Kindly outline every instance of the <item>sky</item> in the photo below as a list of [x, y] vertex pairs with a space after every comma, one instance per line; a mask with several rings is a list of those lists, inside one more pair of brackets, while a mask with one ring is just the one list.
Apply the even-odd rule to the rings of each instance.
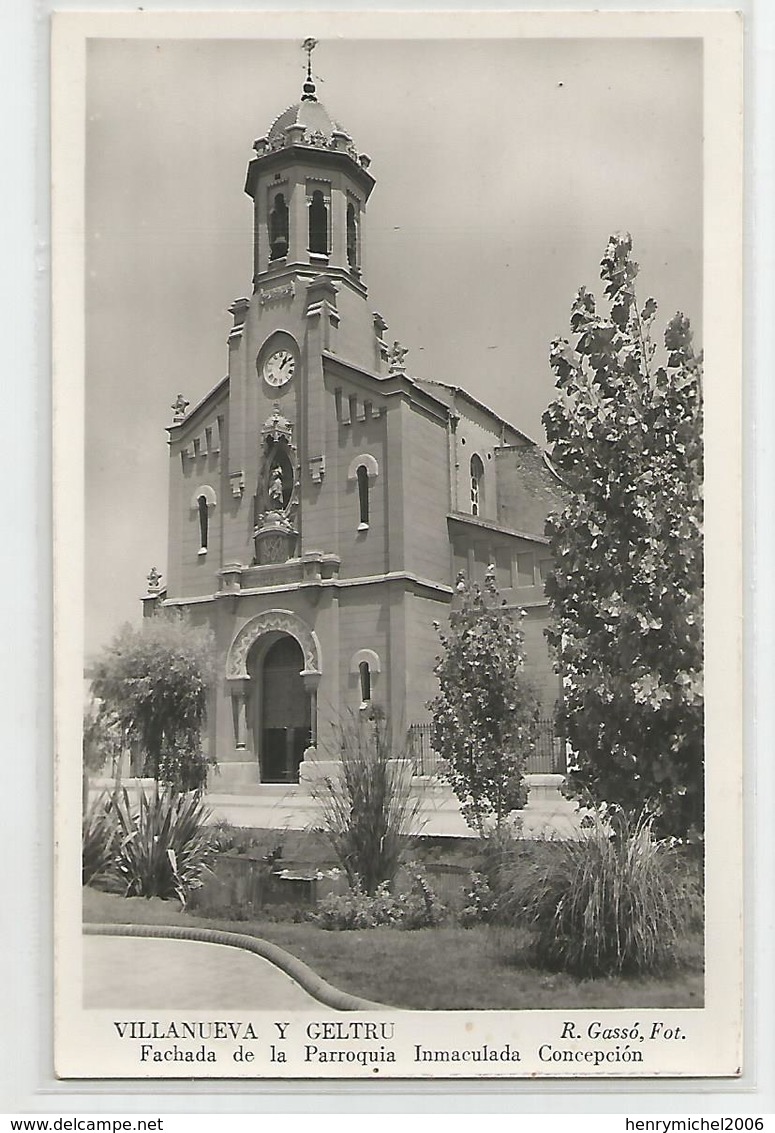
[[[611, 232], [630, 231], [640, 266], [639, 295], [657, 297], [660, 328], [677, 309], [688, 315], [702, 344], [702, 46], [692, 39], [510, 39], [358, 40], [341, 38], [321, 41], [312, 58], [319, 98], [369, 157], [376, 182], [362, 230], [364, 275], [370, 303], [388, 322], [387, 338], [406, 345], [409, 374], [462, 386], [540, 443], [542, 415], [554, 392], [547, 354], [553, 337], [567, 336], [570, 302], [581, 284], [602, 295], [598, 265]], [[149, 567], [166, 570], [168, 454], [165, 429], [178, 392], [194, 404], [225, 375], [230, 302], [252, 290], [252, 204], [242, 190], [253, 142], [301, 92], [305, 59], [298, 40], [92, 40], [87, 56], [85, 216], [86, 657], [104, 645], [123, 621], [138, 621]]]

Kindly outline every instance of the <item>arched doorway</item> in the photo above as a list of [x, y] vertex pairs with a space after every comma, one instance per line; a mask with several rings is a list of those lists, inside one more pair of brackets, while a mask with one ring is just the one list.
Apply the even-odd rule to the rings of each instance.
[[258, 757], [261, 783], [298, 783], [300, 765], [305, 750], [311, 742], [311, 710], [310, 697], [303, 680], [304, 654], [297, 640], [288, 634], [271, 633], [256, 641], [248, 654], [247, 663], [251, 692], [250, 722], [254, 751]]

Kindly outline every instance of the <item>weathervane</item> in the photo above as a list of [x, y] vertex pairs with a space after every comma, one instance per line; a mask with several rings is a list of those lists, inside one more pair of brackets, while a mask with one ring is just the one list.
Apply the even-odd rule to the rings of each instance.
[[302, 101], [316, 101], [316, 88], [312, 77], [311, 66], [311, 54], [318, 44], [318, 41], [312, 37], [307, 37], [302, 44], [302, 49], [306, 51], [308, 56], [307, 65], [307, 76], [303, 88]]

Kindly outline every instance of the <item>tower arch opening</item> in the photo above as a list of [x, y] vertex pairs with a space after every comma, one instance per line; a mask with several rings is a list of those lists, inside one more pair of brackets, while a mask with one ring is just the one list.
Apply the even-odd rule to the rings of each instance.
[[354, 269], [359, 267], [358, 231], [358, 224], [355, 206], [353, 202], [349, 201], [347, 205], [346, 218], [346, 251], [348, 264], [350, 268]]
[[287, 256], [289, 244], [289, 212], [284, 193], [280, 192], [275, 195], [273, 205], [269, 217], [269, 228], [270, 260], [278, 259]]
[[484, 465], [479, 455], [475, 453], [471, 458], [470, 463], [470, 490], [471, 512], [472, 516], [482, 516], [484, 508]]
[[328, 211], [323, 192], [317, 188], [312, 194], [308, 207], [309, 240], [308, 249], [311, 254], [327, 255], [329, 250], [328, 219]]

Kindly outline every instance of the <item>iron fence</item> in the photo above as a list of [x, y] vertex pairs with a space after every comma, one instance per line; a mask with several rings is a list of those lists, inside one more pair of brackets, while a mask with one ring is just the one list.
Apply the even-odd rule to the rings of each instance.
[[[566, 770], [565, 749], [562, 739], [557, 735], [553, 718], [541, 716], [538, 723], [538, 731], [535, 749], [528, 756], [525, 769], [527, 774], [564, 774]], [[413, 765], [413, 774], [419, 776], [434, 776], [439, 774], [442, 758], [432, 747], [432, 725], [429, 723], [413, 724], [409, 729], [407, 739], [408, 755]]]

